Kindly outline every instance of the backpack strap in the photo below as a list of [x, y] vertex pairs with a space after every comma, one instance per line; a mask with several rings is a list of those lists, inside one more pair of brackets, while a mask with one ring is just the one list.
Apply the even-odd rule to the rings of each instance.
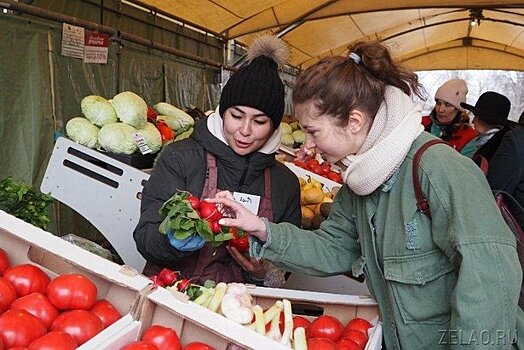
[[413, 159], [412, 171], [413, 183], [414, 190], [417, 203], [416, 203], [418, 212], [419, 211], [431, 219], [431, 215], [429, 205], [425, 196], [421, 189], [420, 183], [420, 179], [418, 174], [420, 159], [425, 150], [431, 146], [440, 143], [449, 145], [448, 143], [440, 139], [435, 139], [427, 142], [422, 145], [416, 152]]
[[479, 167], [485, 176], [487, 176], [489, 166], [489, 162], [488, 161], [485, 157], [480, 154], [474, 154], [472, 157], [472, 159]]

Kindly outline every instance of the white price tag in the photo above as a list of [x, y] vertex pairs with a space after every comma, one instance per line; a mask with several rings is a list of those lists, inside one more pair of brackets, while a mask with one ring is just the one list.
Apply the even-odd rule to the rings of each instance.
[[258, 215], [259, 206], [260, 202], [260, 196], [249, 194], [237, 192], [233, 192], [233, 196], [237, 202], [239, 202], [244, 205], [247, 209], [251, 211], [253, 214]]
[[133, 136], [135, 142], [138, 147], [141, 154], [145, 154], [152, 153], [152, 150], [150, 149], [142, 135], [139, 133], [135, 133]]

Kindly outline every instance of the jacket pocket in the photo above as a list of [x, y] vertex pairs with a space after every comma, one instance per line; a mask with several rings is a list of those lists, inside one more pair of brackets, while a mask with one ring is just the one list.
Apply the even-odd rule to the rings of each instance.
[[400, 256], [384, 258], [384, 276], [389, 287], [392, 291], [400, 313], [405, 323], [442, 324], [449, 322], [451, 315], [451, 296], [456, 283], [456, 278], [453, 268], [445, 254], [439, 250], [434, 250], [420, 254], [405, 256]]

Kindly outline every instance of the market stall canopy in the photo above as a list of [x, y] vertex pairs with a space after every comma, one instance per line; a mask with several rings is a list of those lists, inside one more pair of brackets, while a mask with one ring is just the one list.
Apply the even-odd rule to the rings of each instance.
[[[380, 0], [370, 1], [336, 0], [190, 0], [183, 1], [165, 0], [142, 0], [141, 2], [202, 28], [227, 40], [232, 39], [247, 45], [258, 35], [265, 33], [278, 34], [291, 45], [292, 51], [291, 65], [304, 68], [327, 55], [344, 53], [348, 44], [361, 40], [381, 40], [389, 46], [399, 60], [416, 70], [439, 69], [501, 69], [524, 70], [524, 1], [478, 0], [471, 1], [435, 0]], [[129, 0], [136, 4], [141, 1]]]

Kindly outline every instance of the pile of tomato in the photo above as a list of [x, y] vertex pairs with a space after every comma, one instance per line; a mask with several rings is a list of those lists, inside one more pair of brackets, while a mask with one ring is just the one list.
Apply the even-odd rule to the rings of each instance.
[[109, 301], [103, 299], [97, 299], [97, 286], [83, 274], [64, 274], [51, 279], [39, 266], [28, 264], [11, 265], [5, 251], [0, 248], [0, 350], [8, 349], [29, 350], [66, 350], [75, 349], [82, 344], [122, 317], [119, 312]]
[[216, 350], [212, 347], [202, 342], [191, 342], [182, 347], [179, 337], [175, 330], [164, 326], [155, 324], [147, 328], [142, 335], [141, 339], [130, 343], [119, 350]]
[[[327, 315], [320, 316], [311, 321], [303, 316], [295, 315], [293, 318], [293, 330], [299, 327], [305, 328], [308, 350], [363, 350], [368, 342], [368, 329], [372, 327], [370, 322], [362, 318], [355, 318], [350, 320], [345, 327], [337, 318]], [[281, 334], [284, 330], [284, 317], [282, 312], [279, 324]], [[270, 324], [266, 324], [266, 332], [269, 331]]]
[[309, 325], [303, 321], [297, 326], [304, 327], [306, 331], [308, 350], [363, 350], [368, 342], [368, 329], [373, 326], [367, 320], [360, 318], [355, 318], [349, 321], [347, 325], [343, 326], [341, 322], [335, 317], [327, 315], [323, 315], [314, 319]]
[[313, 158], [306, 160], [296, 158], [293, 162], [296, 166], [312, 172], [316, 174], [327, 178], [332, 181], [342, 184], [343, 180], [339, 172], [334, 171], [331, 163], [325, 161], [321, 164], [317, 159]]

